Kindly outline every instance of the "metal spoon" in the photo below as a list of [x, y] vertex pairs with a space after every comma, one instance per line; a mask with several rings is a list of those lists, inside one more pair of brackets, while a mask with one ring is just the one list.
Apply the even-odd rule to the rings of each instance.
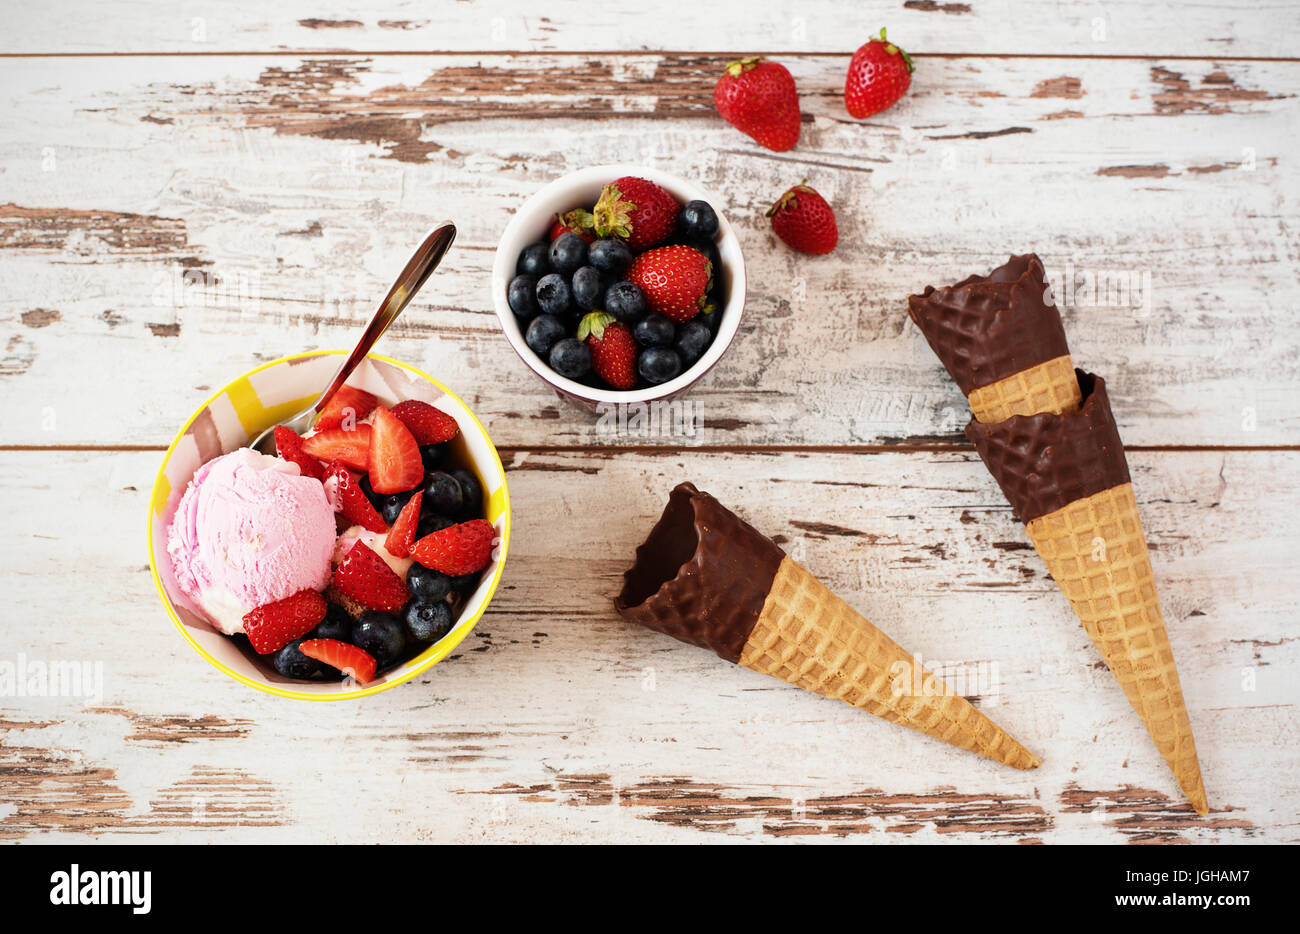
[[[422, 242], [401, 272], [352, 352], [345, 359], [330, 381], [325, 390], [311, 405], [279, 424], [288, 427], [300, 435], [309, 429], [316, 417], [390, 325], [404, 309], [438, 265], [456, 237], [456, 227], [450, 222], [445, 222], [435, 228]], [[250, 442], [249, 446], [263, 453], [276, 454], [273, 432], [276, 426], [271, 426]]]

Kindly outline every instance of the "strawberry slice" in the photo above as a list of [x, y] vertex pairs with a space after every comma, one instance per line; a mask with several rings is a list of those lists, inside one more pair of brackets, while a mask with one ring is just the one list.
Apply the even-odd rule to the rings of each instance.
[[369, 446], [367, 471], [372, 489], [377, 493], [390, 494], [408, 491], [420, 485], [424, 476], [424, 468], [418, 443], [410, 430], [387, 408], [380, 406], [374, 410], [373, 429]]
[[392, 412], [411, 432], [420, 446], [449, 441], [459, 433], [459, 427], [454, 417], [425, 402], [418, 400], [406, 400], [393, 407]]
[[298, 649], [305, 655], [332, 667], [362, 683], [368, 683], [374, 679], [377, 666], [375, 658], [361, 648], [338, 640], [325, 638], [305, 640], [299, 644]]
[[325, 479], [334, 478], [337, 484], [337, 497], [341, 513], [349, 522], [361, 526], [371, 532], [384, 532], [387, 527], [383, 519], [359, 485], [357, 480], [343, 462], [336, 460], [329, 463], [325, 470]]
[[322, 465], [314, 458], [307, 455], [303, 452], [303, 439], [291, 429], [283, 425], [275, 427], [273, 432], [277, 451], [281, 458], [299, 466], [301, 475], [312, 477], [319, 480], [323, 477]]
[[389, 531], [385, 541], [385, 549], [395, 557], [404, 558], [409, 556], [411, 547], [415, 540], [416, 531], [419, 523], [423, 490], [415, 494], [402, 509], [397, 519]]
[[324, 597], [316, 591], [303, 590], [281, 600], [254, 609], [243, 617], [244, 630], [256, 652], [264, 655], [278, 650], [290, 642], [308, 633], [325, 618], [327, 607]]
[[392, 571], [385, 561], [361, 541], [357, 541], [333, 572], [333, 584], [344, 594], [367, 608], [392, 612], [401, 608], [408, 598], [407, 590], [402, 578]]
[[453, 577], [478, 572], [490, 563], [495, 529], [484, 519], [475, 519], [434, 532], [419, 539], [411, 549], [410, 556], [421, 565]]
[[302, 449], [304, 453], [319, 460], [327, 462], [337, 459], [354, 469], [364, 472], [367, 468], [370, 444], [373, 432], [370, 425], [357, 425], [354, 429], [333, 428], [313, 434], [303, 439]]
[[345, 384], [333, 395], [322, 410], [314, 426], [318, 431], [335, 428], [350, 420], [352, 426], [367, 416], [378, 403], [377, 397], [372, 394]]

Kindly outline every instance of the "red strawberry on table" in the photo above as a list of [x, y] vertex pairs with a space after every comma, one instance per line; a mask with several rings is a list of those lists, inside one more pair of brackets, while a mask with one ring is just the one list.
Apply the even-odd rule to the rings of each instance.
[[861, 119], [887, 109], [899, 100], [909, 88], [914, 65], [907, 53], [886, 39], [886, 31], [882, 27], [879, 38], [873, 38], [859, 48], [852, 58], [847, 72], [844, 95], [846, 109], [852, 117]]
[[372, 394], [345, 384], [331, 397], [322, 410], [314, 426], [318, 431], [342, 426], [349, 427], [367, 416], [378, 403], [378, 399]]
[[552, 241], [565, 233], [571, 232], [580, 236], [588, 243], [594, 242], [597, 236], [593, 230], [593, 216], [591, 212], [581, 209], [575, 209], [563, 214], [558, 215], [551, 227], [548, 236], [548, 240]]
[[303, 439], [291, 429], [282, 425], [276, 425], [273, 431], [277, 452], [281, 458], [297, 465], [302, 476], [307, 476], [322, 480], [323, 472], [321, 462], [303, 453]]
[[700, 251], [686, 245], [672, 245], [648, 251], [636, 257], [628, 271], [627, 278], [640, 287], [651, 310], [679, 324], [690, 320], [706, 308], [706, 296], [711, 283], [712, 265]]
[[298, 647], [302, 654], [335, 668], [362, 683], [368, 683], [374, 679], [377, 666], [375, 658], [359, 647], [334, 639], [312, 639], [301, 642]]
[[409, 557], [411, 547], [414, 542], [419, 521], [423, 495], [423, 491], [418, 491], [404, 506], [386, 537], [384, 546], [391, 555], [398, 558]]
[[353, 469], [363, 471], [367, 470], [372, 430], [369, 424], [360, 424], [351, 429], [343, 428], [333, 428], [318, 432], [303, 439], [302, 449], [304, 453], [321, 461], [326, 462], [337, 459]]
[[757, 57], [728, 63], [714, 90], [715, 107], [723, 119], [754, 139], [764, 147], [777, 152], [787, 151], [795, 146], [800, 136], [801, 120], [797, 91], [793, 77], [785, 66]]
[[453, 577], [478, 572], [490, 564], [492, 547], [495, 531], [492, 525], [483, 519], [475, 519], [434, 532], [418, 540], [412, 548], [410, 556], [421, 565]]
[[303, 590], [283, 599], [252, 610], [243, 617], [244, 630], [256, 652], [264, 655], [278, 650], [290, 642], [308, 633], [325, 618], [327, 607], [326, 601], [320, 593], [310, 590]]
[[639, 252], [664, 242], [674, 231], [681, 206], [674, 196], [662, 187], [644, 178], [624, 176], [603, 187], [601, 196], [594, 209], [594, 232], [601, 238], [617, 237], [625, 240], [631, 250]]
[[336, 484], [336, 495], [342, 515], [350, 522], [373, 532], [382, 533], [387, 528], [383, 519], [364, 492], [346, 465], [342, 461], [334, 460], [324, 470], [325, 479], [334, 479]]
[[591, 354], [592, 368], [601, 379], [615, 389], [632, 389], [636, 383], [637, 345], [630, 331], [609, 313], [594, 311], [584, 316], [579, 323], [576, 334], [577, 339], [585, 343]]
[[424, 477], [424, 468], [418, 444], [413, 434], [400, 419], [384, 406], [374, 409], [372, 424], [373, 429], [368, 454], [367, 471], [371, 487], [376, 493], [389, 494], [408, 491], [419, 485]]
[[345, 596], [370, 609], [393, 612], [401, 608], [408, 598], [408, 593], [404, 582], [380, 556], [362, 542], [358, 540], [349, 550], [343, 560], [334, 570], [333, 583]]
[[455, 418], [430, 404], [419, 400], [406, 400], [395, 405], [391, 411], [411, 432], [420, 446], [449, 441], [458, 434], [459, 428]]
[[826, 254], [834, 249], [838, 240], [838, 231], [835, 217], [832, 209], [822, 196], [807, 184], [806, 179], [799, 184], [787, 190], [767, 212], [774, 230], [785, 243], [795, 249], [814, 255]]

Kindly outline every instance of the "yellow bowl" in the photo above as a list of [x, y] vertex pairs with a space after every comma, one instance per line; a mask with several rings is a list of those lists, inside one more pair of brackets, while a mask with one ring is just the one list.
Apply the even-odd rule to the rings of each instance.
[[343, 700], [374, 694], [416, 677], [448, 655], [468, 634], [485, 611], [501, 579], [510, 537], [510, 507], [503, 466], [493, 443], [474, 413], [442, 383], [416, 368], [382, 356], [370, 354], [350, 377], [349, 384], [369, 391], [389, 406], [410, 398], [425, 401], [454, 416], [462, 431], [454, 443], [462, 460], [470, 464], [482, 483], [487, 504], [487, 519], [497, 530], [499, 542], [475, 592], [468, 597], [451, 632], [409, 661], [386, 672], [378, 680], [360, 689], [352, 682], [304, 682], [283, 678], [271, 668], [268, 657], [259, 657], [210, 625], [175, 583], [166, 547], [166, 531], [180, 498], [194, 473], [203, 463], [242, 446], [260, 432], [308, 406], [323, 389], [339, 363], [340, 351], [316, 351], [279, 359], [250, 371], [216, 393], [185, 423], [164, 456], [150, 497], [148, 532], [150, 566], [162, 603], [182, 637], [211, 665], [242, 683], [277, 696], [307, 700]]

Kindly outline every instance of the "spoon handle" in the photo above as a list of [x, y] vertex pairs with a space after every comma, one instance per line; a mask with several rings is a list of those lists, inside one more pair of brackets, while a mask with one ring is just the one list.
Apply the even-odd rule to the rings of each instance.
[[325, 390], [312, 406], [315, 411], [320, 412], [390, 325], [405, 308], [439, 264], [456, 237], [456, 227], [450, 222], [446, 222], [433, 229], [416, 250], [396, 280], [355, 347], [336, 372]]

